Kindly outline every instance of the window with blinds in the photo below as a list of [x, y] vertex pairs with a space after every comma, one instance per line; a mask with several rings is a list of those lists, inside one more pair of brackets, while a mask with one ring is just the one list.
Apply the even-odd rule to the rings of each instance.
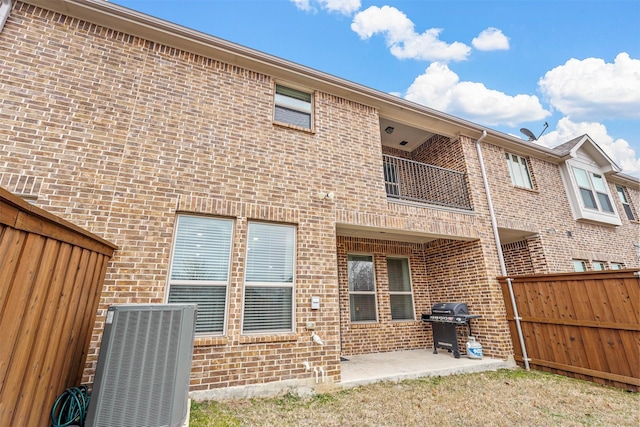
[[415, 315], [414, 311], [412, 289], [408, 259], [404, 258], [387, 258], [387, 268], [389, 284], [390, 300], [392, 320], [415, 320]]
[[289, 124], [307, 129], [311, 129], [312, 125], [312, 99], [311, 94], [276, 84], [275, 103], [274, 120], [278, 122]]
[[225, 219], [183, 215], [177, 217], [177, 228], [173, 248], [170, 274], [168, 303], [197, 303], [196, 333], [205, 334], [215, 334], [219, 335], [224, 333], [227, 289], [229, 279], [230, 255], [234, 221]]
[[374, 270], [373, 257], [369, 255], [348, 255], [348, 274], [349, 286], [350, 308], [350, 317], [352, 322], [373, 322], [377, 321], [377, 309]]
[[293, 330], [295, 243], [295, 226], [282, 225], [254, 222], [250, 222], [248, 226], [247, 258], [245, 272], [244, 308], [243, 323], [243, 333], [291, 332]]

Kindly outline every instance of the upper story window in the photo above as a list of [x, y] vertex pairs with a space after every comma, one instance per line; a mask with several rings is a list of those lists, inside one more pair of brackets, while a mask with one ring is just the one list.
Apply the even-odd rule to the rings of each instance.
[[610, 268], [613, 270], [619, 270], [624, 268], [624, 264], [622, 263], [615, 262], [611, 262], [610, 264]]
[[620, 186], [616, 186], [616, 190], [620, 201], [629, 220], [635, 220], [635, 215], [634, 217], [633, 211], [627, 197], [626, 192], [624, 187]]
[[561, 168], [561, 170], [567, 190], [567, 194], [575, 220], [584, 220], [613, 225], [621, 225], [621, 221], [619, 217], [612, 199], [606, 179], [597, 164], [581, 159], [570, 159]]
[[377, 321], [377, 311], [376, 294], [373, 257], [369, 255], [348, 255], [348, 273], [349, 287], [350, 309], [350, 317], [352, 322], [373, 322]]
[[275, 96], [275, 104], [274, 119], [275, 121], [292, 125], [308, 129], [312, 129], [312, 94], [280, 85], [276, 85]]
[[243, 333], [288, 332], [293, 331], [294, 306], [295, 227], [284, 225], [255, 222], [249, 222], [248, 230], [247, 257], [245, 275]]
[[219, 335], [224, 334], [227, 289], [229, 281], [230, 255], [232, 242], [233, 220], [196, 216], [180, 215], [177, 219], [177, 227], [173, 247], [170, 273], [168, 303], [197, 303], [196, 333]]
[[585, 208], [598, 210], [604, 212], [613, 213], [614, 211], [604, 180], [601, 174], [598, 174], [575, 167], [572, 168], [578, 186], [583, 205]]
[[602, 261], [592, 261], [592, 266], [593, 270], [598, 271], [602, 271], [606, 269], [606, 263]]
[[512, 154], [506, 152], [506, 158], [509, 171], [513, 185], [524, 188], [533, 189], [533, 186], [526, 158]]

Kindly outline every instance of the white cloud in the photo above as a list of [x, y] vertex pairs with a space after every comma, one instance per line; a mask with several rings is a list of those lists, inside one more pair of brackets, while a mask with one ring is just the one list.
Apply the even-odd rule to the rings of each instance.
[[435, 62], [431, 64], [423, 74], [417, 77], [407, 91], [405, 98], [423, 105], [487, 125], [501, 125], [514, 126], [523, 122], [540, 120], [550, 115], [541, 105], [536, 96], [522, 94], [511, 96], [504, 93], [486, 88], [482, 83], [468, 82], [460, 82], [459, 77], [444, 64]]
[[360, 0], [290, 0], [295, 4], [298, 9], [306, 11], [315, 11], [314, 3], [316, 4], [322, 9], [332, 12], [337, 12], [346, 15], [350, 15], [360, 9], [361, 4]]
[[555, 130], [542, 136], [538, 141], [541, 144], [548, 147], [553, 147], [557, 146], [584, 134], [588, 134], [592, 139], [617, 165], [621, 167], [624, 173], [640, 178], [640, 159], [634, 148], [625, 139], [615, 139], [609, 135], [605, 125], [595, 122], [573, 122], [570, 117], [565, 117], [559, 120]]
[[360, 0], [317, 0], [322, 4], [324, 8], [330, 11], [336, 11], [346, 15], [350, 15], [355, 12], [359, 10], [361, 5]]
[[295, 4], [296, 8], [301, 9], [299, 10], [309, 11], [313, 8], [311, 8], [310, 0], [289, 0]]
[[416, 33], [414, 24], [404, 13], [393, 7], [387, 6], [378, 7], [372, 6], [367, 9], [356, 14], [351, 25], [351, 29], [358, 34], [361, 39], [368, 39], [378, 33], [384, 34], [391, 53], [399, 59], [416, 59], [432, 61], [459, 61], [464, 60], [469, 56], [471, 48], [463, 43], [459, 42], [448, 44], [438, 38], [443, 29], [431, 28], [420, 34]]
[[548, 71], [538, 83], [541, 91], [549, 100], [552, 106], [564, 114], [569, 115], [577, 119], [590, 120], [601, 120], [605, 118], [640, 118], [640, 60], [630, 58], [628, 54], [623, 52], [617, 55], [613, 63], [605, 63], [604, 59], [594, 58], [588, 58], [583, 60], [571, 59], [564, 64]]
[[504, 35], [501, 30], [493, 27], [489, 27], [481, 32], [478, 36], [472, 40], [472, 45], [477, 49], [482, 51], [503, 50], [509, 50], [509, 38]]

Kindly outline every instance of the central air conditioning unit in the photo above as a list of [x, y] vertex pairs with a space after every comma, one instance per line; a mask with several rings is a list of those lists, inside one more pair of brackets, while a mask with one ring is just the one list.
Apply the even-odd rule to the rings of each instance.
[[180, 426], [185, 422], [188, 412], [188, 396], [195, 330], [196, 304], [152, 304], [148, 305], [115, 305], [108, 308], [99, 356], [85, 425], [91, 427], [107, 427], [122, 426], [141, 427]]

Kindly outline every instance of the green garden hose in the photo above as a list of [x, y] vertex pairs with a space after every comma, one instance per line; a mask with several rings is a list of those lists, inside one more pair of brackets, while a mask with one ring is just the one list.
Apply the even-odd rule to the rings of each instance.
[[73, 425], [77, 425], [83, 427], [86, 416], [90, 398], [87, 386], [83, 385], [66, 389], [56, 400], [53, 406], [51, 413], [52, 427], [64, 427]]

